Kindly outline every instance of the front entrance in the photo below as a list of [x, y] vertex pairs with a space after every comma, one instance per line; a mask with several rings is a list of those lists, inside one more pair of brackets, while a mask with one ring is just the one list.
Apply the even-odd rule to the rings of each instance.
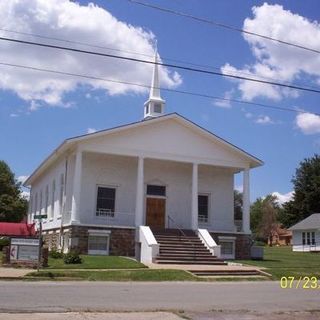
[[160, 198], [155, 198], [147, 197], [146, 202], [146, 225], [152, 228], [163, 229], [165, 228], [165, 215], [166, 199]]

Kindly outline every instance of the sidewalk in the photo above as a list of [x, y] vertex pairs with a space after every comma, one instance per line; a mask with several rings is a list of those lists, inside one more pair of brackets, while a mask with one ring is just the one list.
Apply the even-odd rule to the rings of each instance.
[[0, 267], [0, 279], [18, 279], [23, 277], [27, 274], [36, 270], [32, 269], [14, 268], [10, 268]]

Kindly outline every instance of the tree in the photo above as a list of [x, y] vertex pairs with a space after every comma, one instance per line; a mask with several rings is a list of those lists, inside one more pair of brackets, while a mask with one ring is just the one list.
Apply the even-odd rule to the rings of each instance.
[[266, 242], [268, 239], [272, 239], [272, 237], [277, 229], [278, 225], [278, 217], [281, 209], [280, 208], [277, 201], [277, 197], [272, 195], [268, 195], [264, 198], [258, 198], [251, 206], [250, 213], [251, 229], [257, 239], [260, 239]]
[[284, 226], [288, 227], [306, 218], [313, 213], [320, 212], [320, 155], [315, 155], [311, 158], [304, 159], [296, 170], [295, 176], [293, 177], [292, 182], [294, 186], [294, 194], [293, 199], [284, 205], [284, 211], [280, 218], [280, 219]]
[[21, 184], [15, 178], [14, 173], [10, 169], [8, 165], [4, 161], [0, 161], [0, 221], [13, 222], [20, 222], [23, 218], [27, 211], [27, 200], [21, 196], [20, 188]]

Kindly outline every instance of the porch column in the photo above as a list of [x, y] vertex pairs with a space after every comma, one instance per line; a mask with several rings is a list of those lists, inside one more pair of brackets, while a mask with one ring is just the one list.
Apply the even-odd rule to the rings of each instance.
[[139, 225], [144, 225], [143, 221], [143, 217], [144, 197], [144, 158], [139, 156], [138, 161], [137, 175], [136, 196], [135, 217], [135, 223], [136, 227], [141, 226]]
[[81, 194], [82, 174], [82, 151], [77, 151], [75, 161], [75, 168], [73, 182], [73, 191], [72, 202], [71, 219], [71, 223], [79, 223], [80, 219], [79, 215], [80, 213], [80, 200]]
[[243, 232], [247, 233], [251, 233], [250, 226], [250, 195], [249, 168], [245, 168], [243, 172], [243, 211], [242, 224]]
[[197, 163], [193, 163], [192, 176], [192, 190], [191, 205], [192, 209], [191, 216], [191, 226], [192, 230], [197, 230], [198, 228], [198, 165]]

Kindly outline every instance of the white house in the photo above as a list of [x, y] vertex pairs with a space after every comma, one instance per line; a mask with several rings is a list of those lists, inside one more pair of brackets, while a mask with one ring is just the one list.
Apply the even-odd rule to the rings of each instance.
[[293, 236], [293, 251], [299, 251], [303, 252], [318, 251], [320, 252], [320, 213], [314, 213], [308, 217], [289, 228], [288, 230], [292, 230]]
[[[45, 239], [51, 249], [62, 247], [65, 252], [74, 247], [90, 254], [108, 254], [148, 256], [158, 254], [159, 245], [153, 235], [154, 230], [179, 229], [194, 231], [209, 250], [213, 246], [221, 246], [221, 257], [244, 258], [250, 256], [250, 189], [249, 174], [251, 169], [262, 165], [262, 161], [240, 149], [178, 114], [165, 114], [165, 102], [160, 95], [157, 64], [155, 64], [149, 98], [144, 106], [144, 120], [93, 133], [67, 139], [45, 159], [24, 184], [31, 187], [29, 221], [31, 222], [35, 214], [45, 213], [49, 216], [43, 223]], [[235, 226], [233, 197], [234, 189], [234, 175], [243, 171], [243, 219], [240, 228]]]

